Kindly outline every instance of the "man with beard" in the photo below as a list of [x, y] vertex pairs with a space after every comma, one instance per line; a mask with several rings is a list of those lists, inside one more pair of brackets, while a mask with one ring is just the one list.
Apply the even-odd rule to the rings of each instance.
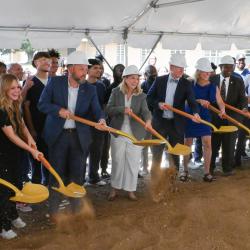
[[[84, 124], [73, 121], [68, 117], [72, 114], [88, 119], [90, 116], [94, 116], [95, 120], [99, 122], [97, 128], [100, 129], [105, 125], [104, 115], [99, 104], [96, 88], [90, 84], [87, 84], [85, 79], [88, 71], [88, 61], [83, 53], [79, 51], [75, 51], [68, 56], [68, 76], [57, 76], [50, 79], [41, 96], [38, 106], [39, 110], [47, 115], [44, 131], [44, 137], [49, 149], [49, 159], [52, 165], [61, 177], [66, 185], [73, 182], [79, 185], [83, 185], [85, 173], [86, 160], [90, 143], [92, 142], [90, 127]], [[49, 211], [52, 218], [58, 213], [58, 208], [60, 201], [60, 194], [51, 189], [49, 201]], [[80, 199], [70, 198], [71, 208], [73, 213], [77, 213], [81, 207], [81, 203]], [[50, 183], [50, 187], [56, 186], [58, 182], [51, 176]]]
[[[50, 55], [46, 52], [41, 51], [35, 54], [32, 61], [32, 65], [37, 69], [36, 75], [32, 78], [33, 86], [27, 91], [26, 98], [23, 105], [24, 111], [24, 116], [26, 124], [40, 151], [42, 151], [45, 156], [47, 155], [47, 146], [42, 137], [43, 128], [45, 123], [46, 115], [39, 111], [37, 107], [38, 102], [42, 92], [48, 81], [48, 73], [50, 69], [51, 63]], [[47, 185], [48, 173], [41, 165], [39, 161], [34, 160], [32, 164], [32, 183], [42, 183]]]

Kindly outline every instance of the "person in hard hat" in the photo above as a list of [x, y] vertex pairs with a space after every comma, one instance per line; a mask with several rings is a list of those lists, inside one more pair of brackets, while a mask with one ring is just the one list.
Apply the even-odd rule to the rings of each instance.
[[[191, 108], [197, 122], [199, 119], [199, 109], [194, 94], [191, 83], [187, 79], [183, 78], [184, 68], [187, 67], [185, 57], [181, 54], [172, 54], [169, 63], [170, 74], [158, 77], [157, 77], [149, 91], [147, 97], [147, 102], [150, 110], [153, 110], [153, 115], [152, 124], [155, 129], [166, 138], [169, 140], [170, 144], [174, 146], [178, 143], [184, 143], [185, 118], [181, 116], [173, 113], [172, 111], [163, 109], [163, 104], [166, 103], [183, 111], [185, 110], [185, 102], [187, 101]], [[152, 171], [161, 166], [162, 156], [165, 145], [161, 145], [159, 146], [153, 146], [152, 149], [153, 156], [152, 163]], [[175, 167], [179, 169], [179, 156], [173, 156]]]
[[[49, 159], [52, 165], [59, 174], [64, 182], [69, 183], [73, 182], [83, 186], [84, 180], [87, 154], [89, 146], [92, 140], [89, 126], [85, 125], [81, 123], [77, 123], [69, 118], [71, 113], [88, 119], [90, 115], [94, 114], [95, 119], [99, 124], [98, 129], [102, 129], [102, 125], [106, 125], [104, 114], [101, 109], [95, 87], [86, 83], [86, 77], [88, 69], [88, 61], [83, 52], [75, 51], [68, 56], [67, 64], [68, 70], [68, 76], [58, 76], [51, 78], [41, 95], [38, 105], [39, 110], [47, 115], [44, 131], [44, 137], [49, 149]], [[49, 202], [49, 212], [53, 219], [57, 215], [60, 201], [60, 194], [51, 188]], [[81, 207], [81, 201], [78, 199], [70, 199], [73, 214], [77, 213]], [[50, 175], [49, 187], [57, 186], [57, 181]]]
[[[210, 81], [216, 85], [220, 89], [220, 93], [223, 101], [243, 111], [247, 111], [247, 99], [245, 93], [245, 89], [243, 80], [239, 78], [232, 75], [234, 68], [234, 60], [230, 55], [226, 55], [221, 58], [219, 66], [221, 70], [221, 73], [211, 77]], [[218, 153], [221, 145], [222, 147], [222, 169], [225, 176], [229, 176], [233, 174], [234, 158], [235, 149], [235, 145], [237, 137], [237, 132], [230, 133], [223, 134], [215, 133], [212, 134], [212, 154], [210, 167], [210, 171], [213, 175], [216, 165], [215, 164]], [[229, 124], [227, 120], [220, 118], [217, 114], [212, 113], [212, 123], [217, 127]], [[227, 109], [227, 114], [232, 117], [241, 122], [243, 117], [237, 113]]]
[[[123, 80], [121, 84], [113, 90], [107, 105], [107, 112], [111, 119], [110, 126], [123, 131], [134, 136], [139, 140], [145, 138], [146, 134], [145, 128], [152, 128], [151, 127], [151, 114], [147, 107], [146, 96], [142, 91], [139, 84], [140, 74], [137, 67], [134, 65], [130, 65], [123, 70]], [[137, 200], [135, 193], [137, 185], [138, 174], [139, 170], [142, 147], [135, 145], [127, 138], [121, 136], [111, 135], [111, 153], [112, 161], [111, 184], [112, 189], [107, 200], [113, 201], [117, 196], [118, 190], [122, 189], [128, 192], [128, 198], [131, 200]], [[146, 122], [146, 126], [144, 128], [132, 118], [128, 115], [132, 111]]]
[[[212, 104], [217, 103], [221, 111], [221, 115], [225, 113], [225, 106], [221, 97], [219, 89], [214, 84], [209, 81], [210, 76], [213, 71], [211, 64], [207, 58], [201, 58], [196, 62], [195, 69], [196, 67], [195, 80], [193, 83], [193, 88], [197, 102], [199, 103], [200, 112], [199, 113], [201, 118], [209, 122], [211, 121], [210, 113], [207, 107], [208, 104]], [[210, 127], [206, 125], [200, 123], [196, 123], [189, 119], [187, 119], [185, 133], [185, 145], [192, 147], [193, 138], [201, 137], [203, 147], [204, 167], [204, 175], [203, 180], [210, 183], [213, 179], [213, 177], [210, 173], [210, 164], [212, 151], [211, 146], [211, 137], [212, 131]], [[188, 181], [188, 170], [189, 156], [184, 156], [184, 172], [180, 176], [180, 181]], [[187, 105], [186, 112], [190, 113], [190, 109]]]
[[[0, 78], [0, 153], [0, 178], [5, 180], [17, 187], [20, 191], [22, 189], [23, 185], [20, 177], [21, 173], [20, 163], [23, 151], [24, 150], [30, 152], [35, 159], [38, 159], [38, 154], [43, 154], [36, 149], [36, 144], [29, 132], [23, 120], [21, 110], [22, 99], [21, 96], [21, 90], [17, 77], [11, 74], [3, 74]], [[12, 225], [16, 228], [22, 228], [26, 226], [26, 223], [20, 218], [16, 209], [16, 202], [8, 200], [14, 196], [13, 191], [0, 184], [0, 236], [5, 239], [10, 239], [14, 238], [18, 235], [12, 230]]]
[[244, 82], [246, 88], [248, 87], [249, 83], [247, 79], [248, 75], [250, 75], [250, 72], [248, 68], [246, 68], [246, 58], [244, 54], [240, 54], [236, 56], [236, 60], [237, 62], [236, 67], [236, 71], [242, 78]]

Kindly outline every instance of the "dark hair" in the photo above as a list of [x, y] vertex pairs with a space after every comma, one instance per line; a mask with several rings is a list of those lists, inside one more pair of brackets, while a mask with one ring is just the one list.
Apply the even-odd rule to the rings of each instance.
[[2, 67], [7, 68], [6, 64], [0, 61], [0, 67]]
[[104, 57], [100, 54], [96, 56], [95, 57], [95, 58], [103, 63], [104, 59]]
[[54, 57], [58, 59], [60, 59], [60, 54], [57, 50], [53, 49], [49, 50], [48, 49], [48, 53], [50, 57]]
[[51, 58], [50, 57], [49, 53], [44, 51], [39, 51], [41, 52], [37, 52], [34, 56], [32, 62], [32, 66], [36, 68], [35, 63], [34, 64], [35, 60], [36, 60], [43, 57], [47, 58]]
[[101, 61], [97, 59], [88, 59], [89, 65], [88, 66], [89, 70], [92, 66], [97, 65], [101, 65]]
[[213, 62], [211, 62], [211, 66], [214, 71], [216, 71], [217, 67]]

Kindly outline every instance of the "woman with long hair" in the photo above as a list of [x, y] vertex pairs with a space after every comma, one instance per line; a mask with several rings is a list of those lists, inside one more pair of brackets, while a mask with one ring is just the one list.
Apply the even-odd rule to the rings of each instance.
[[[221, 97], [219, 89], [214, 85], [216, 84], [211, 83], [209, 79], [210, 75], [213, 70], [211, 64], [207, 58], [200, 58], [196, 64], [196, 69], [195, 80], [193, 84], [193, 87], [196, 99], [199, 103], [200, 112], [199, 114], [201, 118], [207, 121], [211, 121], [209, 110], [206, 108], [208, 104], [217, 102], [221, 112], [221, 114], [225, 113], [225, 106]], [[211, 145], [211, 128], [206, 125], [199, 123], [195, 123], [191, 120], [187, 120], [185, 135], [185, 145], [192, 147], [193, 138], [201, 137], [202, 141], [203, 148], [204, 166], [204, 175], [203, 180], [206, 182], [211, 182], [214, 178], [211, 174], [209, 169], [210, 169], [211, 156], [212, 152]], [[184, 156], [184, 172], [180, 176], [180, 181], [187, 181], [188, 177], [188, 168], [189, 156]], [[186, 111], [188, 112], [190, 111], [187, 106]]]
[[[146, 122], [146, 128], [151, 127], [151, 115], [146, 102], [146, 94], [143, 93], [140, 87], [139, 82], [140, 75], [136, 65], [131, 65], [124, 69], [122, 83], [112, 91], [107, 107], [107, 112], [111, 119], [110, 126], [135, 136], [139, 141], [146, 136], [146, 132], [144, 128], [130, 117], [129, 114], [132, 111]], [[117, 197], [117, 191], [122, 189], [128, 192], [128, 198], [131, 200], [137, 200], [135, 193], [136, 189], [141, 156], [142, 147], [133, 145], [131, 141], [124, 137], [120, 136], [111, 135], [111, 150], [112, 162], [111, 183], [112, 189], [108, 198], [111, 201]]]
[[[26, 150], [31, 153], [34, 158], [38, 159], [40, 152], [36, 149], [35, 142], [31, 136], [24, 123], [21, 113], [21, 89], [17, 79], [14, 75], [8, 74], [3, 74], [0, 79], [0, 153], [0, 178], [1, 178], [11, 183], [20, 189], [22, 189], [20, 164], [21, 154], [21, 149]], [[6, 239], [12, 239], [18, 235], [11, 229], [12, 225], [17, 228], [25, 227], [26, 225], [18, 215], [15, 202], [9, 200], [10, 197], [14, 195], [14, 192], [5, 187], [0, 185], [0, 235]]]

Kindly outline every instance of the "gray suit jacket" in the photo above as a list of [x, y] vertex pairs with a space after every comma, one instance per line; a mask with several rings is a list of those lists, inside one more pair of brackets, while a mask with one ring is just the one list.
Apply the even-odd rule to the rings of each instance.
[[[124, 95], [120, 89], [119, 85], [118, 87], [117, 87], [113, 89], [106, 108], [107, 113], [111, 119], [111, 121], [110, 126], [117, 129], [121, 129], [123, 122], [124, 118], [125, 102]], [[146, 100], [146, 94], [142, 93], [141, 94], [132, 96], [131, 104], [131, 108], [136, 115], [137, 115], [145, 121], [150, 120], [151, 118], [151, 114], [148, 108]], [[130, 122], [131, 130], [133, 131], [133, 135], [139, 140], [140, 140], [146, 136], [146, 132], [143, 126], [141, 125], [132, 118], [130, 116]]]

